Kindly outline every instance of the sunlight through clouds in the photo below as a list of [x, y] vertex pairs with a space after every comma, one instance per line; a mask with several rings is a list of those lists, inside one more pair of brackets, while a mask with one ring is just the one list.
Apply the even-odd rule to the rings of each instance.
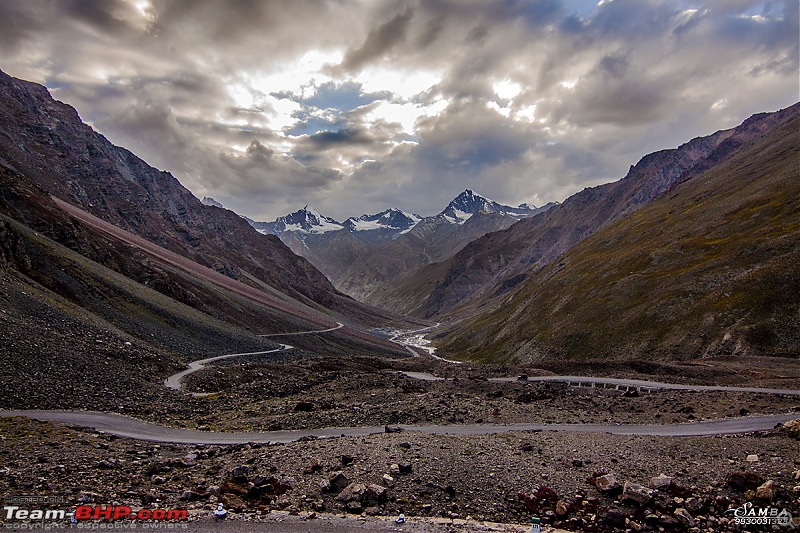
[[107, 0], [103, 2], [26, 2], [0, 2], [0, 68], [11, 75], [45, 84], [56, 97], [76, 107], [82, 118], [116, 143], [128, 147], [150, 163], [173, 172], [197, 196], [212, 196], [249, 217], [266, 221], [310, 202], [331, 216], [348, 217], [353, 196], [362, 197], [363, 211], [376, 212], [392, 206], [429, 215], [466, 187], [475, 187], [494, 199], [514, 206], [525, 199], [558, 200], [583, 188], [621, 177], [641, 156], [739, 123], [751, 114], [790, 106], [798, 100], [798, 4], [796, 0], [649, 0], [555, 0], [544, 2], [462, 2], [445, 5], [414, 0], [366, 2], [263, 2], [200, 0]]

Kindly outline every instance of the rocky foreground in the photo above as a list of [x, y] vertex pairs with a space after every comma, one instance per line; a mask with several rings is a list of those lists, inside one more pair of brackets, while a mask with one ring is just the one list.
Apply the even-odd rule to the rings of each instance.
[[123, 439], [78, 428], [17, 418], [0, 420], [0, 495], [64, 496], [67, 507], [81, 503], [122, 504], [137, 509], [149, 507], [189, 509], [190, 520], [207, 520], [220, 502], [229, 512], [228, 520], [265, 521], [279, 511], [309, 519], [331, 513], [350, 515], [428, 517], [458, 521], [465, 519], [525, 524], [538, 515], [546, 525], [573, 531], [728, 531], [753, 530], [735, 524], [728, 510], [744, 505], [771, 506], [800, 516], [800, 419], [770, 431], [738, 436], [670, 438], [540, 432], [465, 437], [424, 435], [410, 432], [388, 433], [374, 436], [311, 440], [280, 445], [193, 446], [156, 444]]

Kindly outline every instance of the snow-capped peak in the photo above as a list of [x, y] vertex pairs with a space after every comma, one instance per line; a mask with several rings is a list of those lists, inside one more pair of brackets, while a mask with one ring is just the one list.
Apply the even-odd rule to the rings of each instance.
[[356, 232], [360, 231], [383, 230], [389, 230], [405, 232], [414, 227], [423, 218], [418, 215], [405, 212], [396, 208], [390, 208], [382, 212], [372, 215], [364, 214], [358, 217], [352, 217], [347, 219], [343, 225], [351, 231]]
[[521, 218], [534, 215], [544, 209], [527, 204], [522, 204], [518, 207], [512, 207], [500, 204], [475, 193], [471, 189], [467, 189], [450, 202], [446, 209], [440, 214], [446, 221], [456, 224], [462, 224], [476, 213], [497, 213]]
[[493, 201], [476, 194], [471, 189], [467, 189], [450, 202], [441, 214], [444, 218], [453, 223], [462, 224], [477, 212], [490, 213], [499, 213], [506, 212], [505, 207]]
[[324, 233], [343, 229], [343, 225], [331, 218], [323, 215], [312, 207], [306, 205], [301, 209], [288, 215], [276, 219], [274, 228], [276, 232], [291, 231], [303, 233]]

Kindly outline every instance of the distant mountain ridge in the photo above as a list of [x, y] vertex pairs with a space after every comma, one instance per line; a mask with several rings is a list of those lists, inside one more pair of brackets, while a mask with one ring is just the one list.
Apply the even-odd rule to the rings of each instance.
[[344, 227], [352, 232], [378, 230], [395, 230], [400, 233], [407, 232], [417, 224], [424, 217], [414, 214], [410, 214], [396, 208], [390, 208], [374, 215], [361, 214], [361, 216], [348, 218], [343, 224]]
[[308, 259], [330, 279], [336, 287], [350, 295], [379, 306], [388, 304], [378, 296], [384, 283], [429, 264], [448, 258], [470, 241], [488, 232], [505, 228], [524, 218], [535, 216], [558, 204], [551, 203], [539, 208], [525, 204], [515, 207], [506, 206], [477, 194], [468, 188], [457, 196], [438, 214], [426, 217], [391, 208], [376, 214], [348, 218], [342, 223], [324, 215], [307, 205], [298, 211], [278, 218], [273, 222], [248, 221], [260, 232], [277, 236], [296, 253]]
[[[462, 224], [472, 216], [477, 213], [483, 213], [492, 214], [496, 213], [520, 217], [532, 216], [542, 211], [541, 209], [527, 204], [522, 204], [516, 208], [503, 205], [476, 194], [470, 188], [466, 190], [448, 204], [448, 205], [439, 215], [451, 222], [455, 223]], [[550, 205], [557, 205], [557, 203], [549, 204]]]
[[[367, 242], [372, 243], [393, 239], [402, 234], [406, 233], [423, 220], [438, 217], [454, 224], [462, 224], [476, 213], [509, 215], [520, 218], [534, 215], [544, 210], [528, 204], [512, 207], [504, 205], [476, 194], [471, 189], [467, 189], [449, 203], [443, 211], [431, 217], [424, 217], [395, 208], [390, 208], [373, 215], [363, 214], [357, 217], [350, 217], [341, 223], [330, 217], [323, 215], [314, 208], [307, 205], [295, 212], [279, 217], [274, 222], [257, 222], [246, 218], [256, 229], [263, 233], [280, 236], [287, 231], [297, 234], [318, 234], [345, 229], [355, 234]], [[210, 197], [207, 205], [223, 206]], [[547, 206], [557, 205], [556, 201]], [[370, 232], [379, 232], [376, 236]]]

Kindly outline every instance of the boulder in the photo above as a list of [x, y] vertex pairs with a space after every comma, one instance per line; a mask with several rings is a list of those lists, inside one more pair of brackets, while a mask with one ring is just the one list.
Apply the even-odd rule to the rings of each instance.
[[651, 479], [651, 486], [655, 489], [664, 489], [669, 487], [673, 482], [673, 478], [666, 475], [662, 473], [655, 477]]
[[687, 527], [694, 527], [695, 521], [691, 514], [684, 508], [677, 508], [673, 514], [676, 519], [682, 524]]
[[331, 488], [331, 490], [338, 491], [342, 490], [350, 484], [349, 478], [341, 471], [338, 471], [331, 474], [329, 478], [328, 482]]
[[703, 509], [703, 505], [702, 501], [695, 497], [691, 497], [686, 499], [685, 504], [685, 508], [691, 513], [696, 514]]
[[220, 502], [224, 504], [225, 507], [235, 511], [240, 512], [244, 511], [247, 507], [243, 500], [238, 496], [234, 494], [223, 494], [219, 499]]
[[613, 474], [605, 474], [595, 478], [595, 485], [597, 489], [601, 492], [613, 492], [618, 490], [622, 487]]
[[791, 437], [796, 439], [800, 439], [800, 418], [789, 421], [783, 424], [783, 431], [787, 433]]
[[355, 514], [360, 514], [362, 511], [362, 506], [360, 502], [356, 501], [351, 501], [347, 503], [346, 508], [347, 512]]
[[653, 496], [653, 491], [650, 489], [635, 483], [625, 482], [622, 494], [622, 499], [633, 501], [641, 505], [645, 505], [650, 502]]
[[626, 518], [624, 514], [618, 510], [611, 509], [606, 515], [603, 521], [608, 525], [615, 528], [623, 528], [626, 523]]
[[322, 470], [323, 466], [321, 464], [318, 459], [312, 459], [305, 468], [303, 472], [306, 474], [311, 474]]
[[759, 456], [756, 454], [751, 454], [746, 456], [746, 462], [758, 462], [759, 460]]
[[202, 494], [192, 491], [186, 490], [179, 496], [179, 500], [184, 501], [191, 502], [200, 500], [203, 496]]
[[341, 491], [339, 495], [335, 498], [339, 501], [346, 502], [356, 501], [360, 502], [363, 501], [367, 488], [364, 484], [358, 483], [351, 483]]
[[763, 501], [770, 502], [774, 499], [777, 493], [777, 485], [773, 480], [769, 480], [757, 487], [755, 495], [758, 499]]
[[364, 494], [364, 499], [369, 502], [377, 502], [384, 501], [387, 496], [387, 489], [381, 485], [373, 484], [368, 485]]
[[569, 505], [563, 500], [558, 500], [557, 504], [556, 502], [555, 512], [557, 516], [562, 517], [566, 516], [569, 512]]
[[726, 479], [726, 485], [735, 490], [742, 492], [749, 489], [753, 489], [759, 486], [764, 481], [758, 474], [751, 472], [731, 472]]
[[241, 465], [232, 469], [229, 473], [229, 478], [237, 483], [248, 483], [248, 475], [250, 468], [246, 465]]

